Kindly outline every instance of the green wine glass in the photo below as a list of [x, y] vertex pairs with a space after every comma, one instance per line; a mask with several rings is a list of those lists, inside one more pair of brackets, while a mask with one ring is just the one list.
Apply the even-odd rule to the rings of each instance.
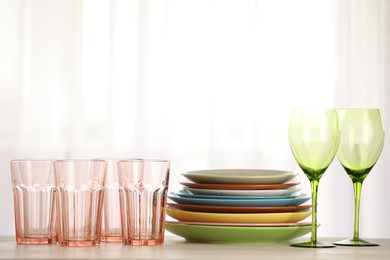
[[340, 137], [340, 133], [338, 125], [338, 117], [336, 109], [295, 109], [291, 111], [289, 127], [289, 141], [292, 152], [298, 164], [310, 181], [312, 196], [312, 220], [311, 237], [310, 241], [293, 244], [291, 246], [300, 247], [318, 248], [335, 247], [330, 243], [325, 243], [317, 241], [317, 201], [318, 185], [321, 178], [328, 167], [335, 157], [338, 148]]
[[341, 133], [340, 144], [337, 154], [338, 159], [351, 179], [353, 184], [354, 190], [355, 209], [354, 216], [354, 229], [353, 238], [333, 243], [336, 245], [355, 246], [375, 246], [379, 245], [359, 238], [359, 217], [360, 199], [362, 183], [376, 163], [381, 153], [384, 143], [384, 127], [380, 109], [346, 109], [338, 111], [340, 123], [340, 129]]

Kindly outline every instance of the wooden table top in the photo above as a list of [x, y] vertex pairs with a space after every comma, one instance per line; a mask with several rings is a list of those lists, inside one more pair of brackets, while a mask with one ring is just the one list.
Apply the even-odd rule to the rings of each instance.
[[[167, 236], [164, 244], [157, 246], [129, 246], [118, 243], [102, 243], [98, 246], [90, 247], [62, 247], [55, 244], [49, 245], [17, 245], [13, 237], [0, 237], [0, 259], [179, 259], [183, 260], [194, 259], [221, 259], [225, 260], [230, 259], [264, 259], [268, 260], [279, 259], [301, 259], [299, 260], [312, 259], [346, 260], [353, 259], [390, 259], [390, 239], [370, 239], [371, 241], [379, 243], [381, 246], [371, 247], [342, 247], [317, 249], [292, 247], [288, 244], [263, 244], [257, 245], [227, 244], [212, 244], [190, 243], [177, 236], [171, 235]], [[329, 242], [341, 240], [337, 239], [324, 238], [319, 240]]]

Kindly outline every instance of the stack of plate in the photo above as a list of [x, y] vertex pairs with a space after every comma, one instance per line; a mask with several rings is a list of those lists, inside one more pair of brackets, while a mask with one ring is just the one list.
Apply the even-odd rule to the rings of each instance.
[[166, 221], [166, 229], [170, 232], [183, 237], [188, 241], [214, 243], [264, 243], [288, 241], [292, 239], [306, 234], [311, 231], [311, 224], [307, 222], [300, 222], [311, 215], [310, 205], [301, 205], [310, 199], [309, 195], [301, 193], [300, 183], [293, 180], [297, 173], [288, 171], [268, 170], [249, 170], [226, 169], [222, 170], [191, 171], [182, 174], [190, 181], [182, 182], [183, 189], [177, 192], [169, 193], [168, 198], [175, 203], [168, 203], [167, 215], [178, 221]]

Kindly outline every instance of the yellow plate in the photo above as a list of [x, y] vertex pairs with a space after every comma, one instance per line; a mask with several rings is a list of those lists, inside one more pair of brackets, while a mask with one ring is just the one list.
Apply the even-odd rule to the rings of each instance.
[[222, 223], [226, 222], [233, 223], [292, 223], [300, 221], [310, 216], [312, 211], [291, 212], [275, 213], [247, 213], [243, 214], [235, 213], [218, 213], [196, 212], [174, 209], [170, 207], [167, 207], [167, 215], [180, 221], [197, 222], [205, 222]]

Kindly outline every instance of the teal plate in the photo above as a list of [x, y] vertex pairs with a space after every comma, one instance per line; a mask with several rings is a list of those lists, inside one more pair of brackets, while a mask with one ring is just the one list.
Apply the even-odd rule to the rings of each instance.
[[177, 203], [183, 204], [200, 205], [207, 205], [230, 206], [294, 206], [299, 205], [307, 201], [312, 197], [306, 194], [302, 194], [298, 196], [290, 198], [277, 198], [245, 199], [212, 199], [204, 198], [182, 197], [177, 195], [171, 192], [168, 196], [169, 199]]
[[281, 226], [229, 226], [188, 224], [184, 224], [167, 221], [165, 225], [166, 230], [174, 234], [184, 238], [188, 242], [206, 243], [223, 244], [259, 244], [282, 243], [288, 243], [293, 239], [298, 238], [311, 232], [311, 225]]

